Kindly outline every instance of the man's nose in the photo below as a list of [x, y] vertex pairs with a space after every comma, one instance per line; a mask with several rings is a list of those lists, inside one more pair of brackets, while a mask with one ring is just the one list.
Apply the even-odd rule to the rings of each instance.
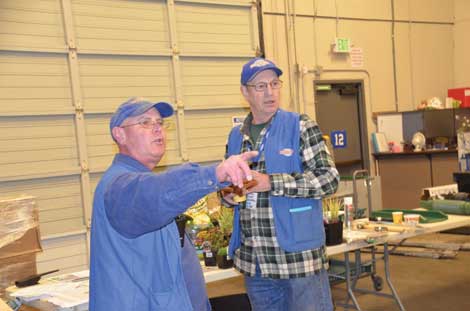
[[273, 89], [271, 83], [268, 83], [266, 86], [265, 93], [267, 94], [271, 94], [273, 93]]
[[162, 132], [163, 126], [158, 124], [157, 122], [153, 127], [152, 131], [157, 132]]

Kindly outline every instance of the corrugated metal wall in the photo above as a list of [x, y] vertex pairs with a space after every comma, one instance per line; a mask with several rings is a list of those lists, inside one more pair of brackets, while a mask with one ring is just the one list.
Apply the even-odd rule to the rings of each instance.
[[62, 272], [87, 268], [87, 242], [93, 192], [102, 173], [110, 163], [117, 149], [109, 135], [108, 123], [111, 114], [120, 103], [132, 96], [142, 96], [155, 100], [165, 100], [172, 103], [177, 112], [168, 135], [168, 151], [160, 165], [175, 165], [186, 161], [211, 162], [222, 158], [227, 134], [231, 126], [231, 116], [245, 115], [247, 107], [239, 93], [239, 76], [241, 65], [259, 49], [256, 9], [254, 1], [205, 0], [195, 1], [56, 0], [1, 0], [0, 5], [0, 142], [0, 197], [29, 194], [37, 197], [44, 251], [38, 258], [38, 271], [60, 268]]

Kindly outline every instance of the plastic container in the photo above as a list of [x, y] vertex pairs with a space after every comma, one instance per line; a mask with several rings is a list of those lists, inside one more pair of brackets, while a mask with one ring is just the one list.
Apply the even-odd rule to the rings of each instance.
[[344, 197], [343, 202], [344, 202], [345, 218], [345, 226], [347, 230], [351, 230], [354, 217], [353, 200], [353, 198], [351, 197]]
[[403, 212], [401, 211], [394, 211], [396, 212], [392, 212], [392, 215], [393, 223], [398, 224], [402, 224], [403, 220]]
[[406, 225], [415, 226], [419, 223], [420, 215], [418, 214], [405, 214], [404, 217], [404, 221]]

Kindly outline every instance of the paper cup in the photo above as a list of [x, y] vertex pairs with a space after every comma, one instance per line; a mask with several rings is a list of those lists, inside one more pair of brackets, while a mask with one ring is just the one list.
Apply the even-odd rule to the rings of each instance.
[[393, 223], [398, 224], [402, 224], [403, 220], [403, 212], [399, 211], [395, 211], [397, 212], [392, 212], [393, 222]]

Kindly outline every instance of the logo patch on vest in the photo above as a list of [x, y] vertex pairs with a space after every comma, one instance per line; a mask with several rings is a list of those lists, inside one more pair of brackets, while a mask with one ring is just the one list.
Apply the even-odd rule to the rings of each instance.
[[292, 149], [286, 148], [281, 150], [280, 149], [279, 154], [287, 157], [288, 157], [292, 156], [294, 152]]

